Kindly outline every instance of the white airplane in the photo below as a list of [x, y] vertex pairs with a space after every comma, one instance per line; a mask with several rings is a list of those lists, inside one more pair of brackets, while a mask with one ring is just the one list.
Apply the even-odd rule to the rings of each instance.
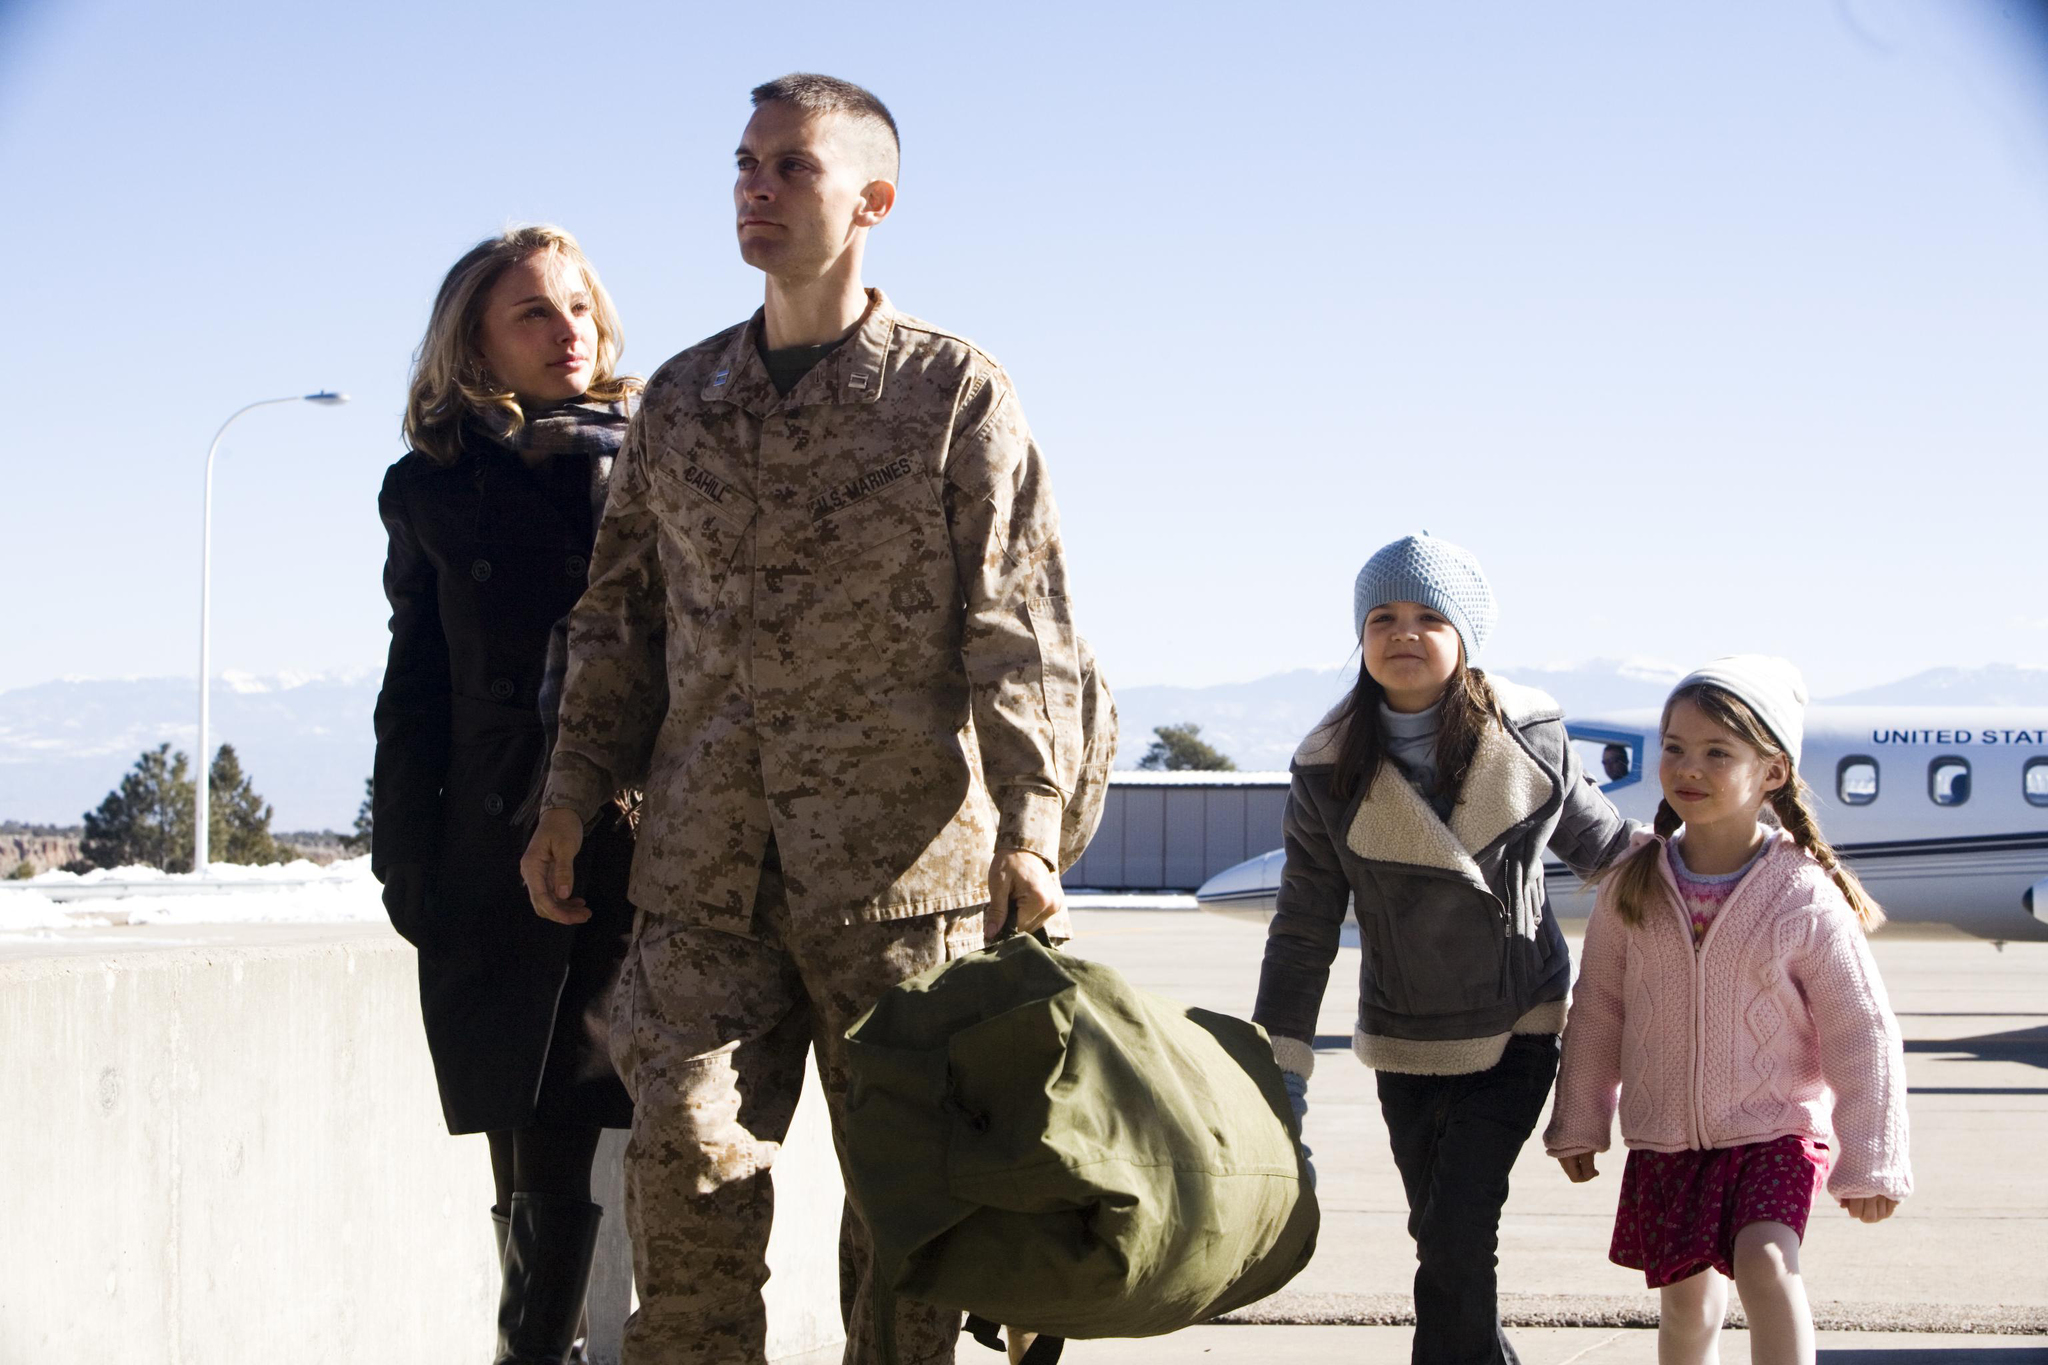
[[[1808, 710], [1800, 772], [1813, 790], [1822, 830], [1901, 930], [1949, 932], [1998, 941], [2048, 941], [2048, 709], [1988, 707], [1818, 707]], [[1625, 816], [1648, 823], [1662, 795], [1656, 777], [1658, 711], [1648, 709], [1566, 724], [1582, 766]], [[1196, 892], [1203, 909], [1265, 920], [1272, 912], [1285, 852], [1278, 849], [1218, 873]], [[1592, 893], [1577, 876], [1553, 861], [1546, 880], [1554, 912], [1563, 920], [1583, 920], [1592, 908]]]

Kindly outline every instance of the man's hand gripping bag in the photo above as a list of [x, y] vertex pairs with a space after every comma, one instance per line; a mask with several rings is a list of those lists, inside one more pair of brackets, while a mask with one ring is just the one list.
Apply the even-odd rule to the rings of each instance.
[[1053, 1337], [1127, 1337], [1168, 1333], [1271, 1295], [1309, 1262], [1320, 1218], [1292, 1125], [1290, 1105], [1265, 1032], [1249, 1022], [1163, 1000], [1132, 988], [1116, 972], [1020, 936], [914, 977], [889, 991], [848, 1033], [851, 1074], [845, 1140], [850, 1195], [874, 1238], [877, 1316], [889, 1365], [895, 1365], [892, 1296], [902, 1295]]

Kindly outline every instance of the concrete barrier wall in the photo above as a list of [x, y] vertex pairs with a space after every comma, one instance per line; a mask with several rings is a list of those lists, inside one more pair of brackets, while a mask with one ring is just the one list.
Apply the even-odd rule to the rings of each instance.
[[[296, 932], [161, 930], [211, 942], [185, 947], [95, 947], [91, 939], [0, 945], [0, 1363], [164, 1365], [359, 1362], [430, 1365], [490, 1360], [497, 1284], [484, 1139], [446, 1135], [419, 1023], [414, 953], [382, 927], [339, 925]], [[836, 1245], [840, 1181], [814, 1079], [776, 1173], [779, 1220], [770, 1256], [771, 1357], [788, 1358], [838, 1340]], [[608, 1208], [593, 1301], [593, 1347], [613, 1361], [631, 1282], [618, 1194], [621, 1134], [606, 1144], [596, 1195]]]

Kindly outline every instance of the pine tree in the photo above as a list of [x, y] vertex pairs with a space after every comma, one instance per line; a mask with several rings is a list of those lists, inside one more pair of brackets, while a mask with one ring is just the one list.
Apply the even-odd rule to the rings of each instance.
[[340, 842], [344, 848], [359, 855], [369, 851], [373, 822], [374, 776], [365, 779], [365, 795], [354, 821], [354, 834], [343, 837]]
[[1199, 738], [1201, 727], [1196, 722], [1156, 727], [1154, 731], [1156, 738], [1138, 764], [1139, 769], [1176, 771], [1185, 770], [1234, 771], [1237, 766], [1230, 758]]
[[186, 754], [172, 754], [168, 742], [143, 753], [117, 789], [109, 793], [96, 812], [85, 812], [81, 859], [95, 866], [106, 867], [141, 864], [173, 872], [190, 871], [192, 859], [193, 819], [196, 791]]
[[[187, 756], [165, 744], [144, 752], [117, 789], [109, 793], [97, 811], [85, 813], [81, 861], [90, 866], [148, 865], [170, 872], [189, 872], [193, 865], [196, 789]], [[243, 865], [289, 861], [296, 853], [271, 837], [272, 810], [254, 790], [231, 745], [220, 746], [209, 774], [209, 860]]]
[[209, 858], [213, 861], [245, 865], [257, 865], [291, 861], [297, 854], [275, 840], [270, 831], [273, 810], [254, 790], [232, 746], [224, 743], [218, 750], [210, 774]]

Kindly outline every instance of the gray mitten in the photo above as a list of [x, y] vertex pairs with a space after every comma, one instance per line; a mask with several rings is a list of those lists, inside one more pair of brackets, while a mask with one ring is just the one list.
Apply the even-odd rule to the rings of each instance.
[[1293, 1071], [1283, 1071], [1283, 1081], [1296, 1122], [1297, 1139], [1309, 1177], [1312, 1190], [1316, 1184], [1316, 1173], [1312, 1161], [1312, 1150], [1305, 1141], [1305, 1119], [1307, 1108], [1306, 1092], [1308, 1077]]

